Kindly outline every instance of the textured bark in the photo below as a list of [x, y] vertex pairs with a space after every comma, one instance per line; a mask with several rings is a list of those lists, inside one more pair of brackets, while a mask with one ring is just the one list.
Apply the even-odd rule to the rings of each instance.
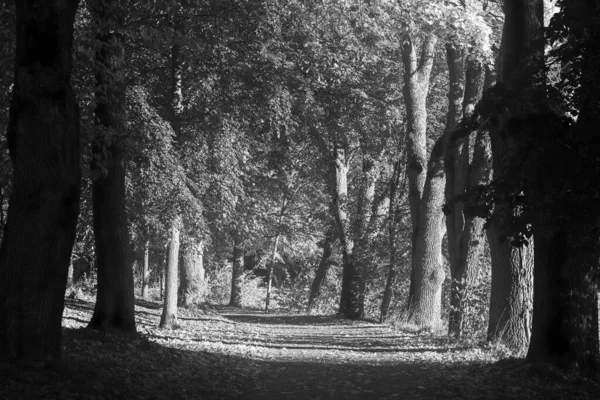
[[[447, 217], [448, 243], [450, 258], [450, 268], [452, 280], [451, 288], [449, 320], [449, 334], [455, 337], [461, 337], [463, 330], [464, 320], [467, 312], [469, 291], [478, 277], [480, 265], [479, 258], [484, 242], [484, 219], [476, 216], [466, 208], [462, 201], [457, 200], [458, 196], [463, 196], [470, 190], [478, 186], [490, 184], [491, 178], [491, 149], [487, 132], [480, 128], [476, 133], [472, 162], [469, 166], [469, 157], [468, 148], [470, 135], [450, 142], [447, 152], [446, 160], [453, 159], [453, 163], [446, 162], [446, 170], [448, 178], [446, 189], [446, 195], [451, 214]], [[462, 108], [464, 121], [468, 121], [471, 117], [475, 106], [481, 97], [485, 79], [485, 74], [483, 66], [476, 56], [471, 55], [467, 58], [465, 80], [465, 89]], [[449, 184], [452, 179], [454, 185]]]
[[439, 326], [441, 315], [441, 302], [442, 284], [445, 278], [445, 273], [441, 263], [442, 242], [446, 229], [444, 221], [443, 207], [445, 200], [444, 191], [445, 187], [444, 156], [447, 135], [443, 135], [435, 144], [430, 158], [423, 197], [421, 201], [419, 229], [416, 244], [413, 268], [414, 280], [412, 284], [414, 292], [408, 307], [408, 318], [409, 322], [419, 326], [431, 328]]
[[167, 262], [165, 268], [165, 284], [163, 310], [159, 326], [162, 328], [173, 329], [178, 328], [177, 311], [178, 267], [180, 240], [180, 229], [181, 221], [179, 217], [175, 217], [172, 221], [170, 229], [170, 237], [167, 250]]
[[238, 235], [234, 235], [233, 254], [232, 281], [230, 303], [231, 306], [240, 307], [242, 306], [242, 290], [244, 266], [244, 247], [242, 239]]
[[364, 307], [364, 297], [361, 297], [361, 277], [360, 272], [354, 258], [354, 243], [352, 235], [350, 231], [350, 222], [347, 213], [347, 191], [348, 193], [347, 180], [348, 166], [344, 149], [335, 147], [334, 151], [335, 157], [332, 162], [332, 166], [334, 179], [332, 194], [333, 200], [333, 210], [342, 248], [343, 275], [342, 278], [342, 289], [340, 299], [339, 314], [347, 318], [354, 319], [359, 319], [363, 317]]
[[[487, 233], [492, 259], [492, 283], [488, 332], [488, 339], [494, 341], [499, 340], [503, 342], [516, 353], [524, 353], [529, 343], [533, 289], [533, 245], [517, 248], [511, 245], [510, 240], [503, 241], [503, 227], [514, 215], [515, 211], [508, 208], [506, 204], [500, 203], [494, 208], [493, 221]], [[498, 80], [514, 92], [516, 96], [524, 96], [534, 79], [534, 74], [543, 69], [544, 44], [539, 32], [543, 22], [543, 0], [508, 0], [504, 2], [505, 19], [498, 68]], [[503, 124], [512, 116], [510, 112], [505, 112], [498, 115], [499, 127], [490, 131], [493, 158], [494, 178], [501, 180], [509, 178], [506, 157], [510, 150], [508, 136], [503, 130]]]
[[45, 1], [24, 0], [16, 2], [16, 22], [17, 32], [14, 83], [7, 136], [13, 171], [13, 185], [0, 255], [0, 360], [16, 361], [22, 364], [53, 364], [61, 358], [61, 324], [68, 269], [75, 235], [79, 203], [80, 169], [79, 162], [79, 113], [71, 88], [73, 26], [78, 1], [57, 0]]
[[402, 52], [404, 85], [403, 93], [407, 116], [407, 172], [409, 192], [409, 201], [413, 231], [412, 238], [412, 263], [410, 293], [408, 304], [412, 303], [412, 297], [414, 293], [414, 270], [416, 251], [416, 240], [419, 233], [420, 219], [420, 204], [423, 193], [427, 171], [427, 148], [426, 143], [427, 113], [426, 102], [429, 89], [429, 81], [434, 58], [437, 39], [432, 33], [425, 37], [421, 46], [421, 57], [418, 59], [413, 38], [409, 34], [405, 38]]
[[307, 309], [307, 313], [311, 314], [316, 306], [321, 293], [321, 289], [326, 280], [327, 274], [333, 262], [332, 255], [335, 238], [332, 231], [329, 231], [324, 240], [323, 247], [323, 252], [313, 281], [311, 287]]
[[144, 299], [148, 299], [149, 281], [149, 250], [150, 244], [148, 238], [144, 242], [144, 252], [142, 268], [142, 292], [141, 294]]
[[178, 304], [183, 307], [190, 307], [203, 301], [204, 279], [203, 254], [203, 243], [194, 241], [185, 246], [181, 259], [179, 291], [178, 294]]
[[96, 107], [95, 112], [96, 122], [101, 129], [92, 146], [93, 159], [91, 167], [94, 177], [92, 184], [93, 217], [98, 287], [94, 312], [89, 324], [90, 328], [131, 333], [135, 333], [133, 273], [129, 258], [129, 235], [125, 201], [126, 197], [125, 182], [126, 172], [124, 155], [120, 135], [124, 133], [126, 120], [124, 75], [123, 71], [124, 53], [121, 36], [118, 32], [123, 21], [122, 11], [112, 0], [95, 0], [87, 3], [94, 21], [98, 27], [96, 56]]

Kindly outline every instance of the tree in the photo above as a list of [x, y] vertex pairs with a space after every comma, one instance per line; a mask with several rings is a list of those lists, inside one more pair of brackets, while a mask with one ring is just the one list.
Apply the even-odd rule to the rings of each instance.
[[126, 172], [124, 135], [127, 121], [125, 102], [124, 62], [123, 35], [120, 31], [123, 21], [125, 9], [121, 3], [110, 0], [94, 0], [87, 3], [97, 30], [95, 38], [97, 47], [95, 52], [96, 100], [95, 114], [97, 135], [92, 145], [92, 191], [96, 260], [98, 279], [97, 297], [93, 315], [89, 324], [90, 328], [130, 333], [135, 333], [133, 274], [129, 254], [129, 225], [126, 210]]
[[[516, 225], [524, 223], [527, 210], [521, 202], [523, 188], [517, 181], [506, 194], [508, 201], [499, 202], [495, 207], [492, 216], [492, 222], [487, 230], [492, 260], [492, 280], [488, 334], [488, 339], [502, 341], [511, 349], [517, 353], [524, 353], [529, 343], [533, 289], [533, 242], [531, 238], [523, 240], [512, 240], [509, 232]], [[498, 71], [499, 88], [508, 87], [516, 97], [520, 99], [522, 109], [535, 109], [536, 103], [531, 95], [532, 82], [536, 82], [535, 75], [543, 70], [544, 45], [540, 38], [540, 30], [543, 25], [543, 0], [504, 1], [505, 21], [503, 31]], [[507, 182], [512, 179], [506, 159], [508, 154], [513, 150], [508, 136], [510, 127], [505, 123], [511, 119], [511, 111], [501, 110], [493, 117], [498, 123], [490, 132], [493, 159], [494, 179], [498, 182]]]
[[[562, 71], [561, 82], [551, 93], [558, 94], [561, 114], [540, 113], [534, 124], [525, 124], [524, 132], [533, 139], [528, 145], [538, 150], [533, 153], [536, 157], [526, 167], [524, 173], [533, 190], [532, 200], [536, 206], [532, 221], [536, 243], [535, 252], [534, 309], [531, 342], [527, 356], [528, 362], [550, 362], [569, 367], [574, 367], [587, 374], [596, 374], [600, 366], [598, 327], [598, 286], [600, 245], [598, 231], [600, 212], [597, 201], [600, 170], [598, 159], [597, 127], [600, 122], [598, 114], [600, 82], [596, 73], [600, 65], [599, 49], [600, 43], [600, 7], [596, 2], [574, 1], [559, 1], [560, 12], [552, 19], [549, 31], [550, 43], [557, 45], [553, 55], [559, 63], [570, 62], [571, 68]], [[577, 122], [563, 116], [565, 109], [578, 116]], [[539, 179], [539, 171], [544, 171], [543, 179]]]
[[73, 31], [74, 20], [78, 4], [78, 0], [44, 1], [27, 0], [16, 2], [16, 53], [14, 83], [7, 137], [13, 168], [13, 190], [10, 198], [7, 222], [0, 252], [0, 359], [27, 364], [52, 364], [59, 360], [61, 353], [61, 323], [68, 268], [76, 231], [80, 189], [79, 140], [80, 130], [79, 113], [71, 86]]
[[[427, 175], [427, 148], [426, 143], [427, 121], [427, 112], [426, 103], [429, 86], [429, 81], [433, 64], [437, 39], [435, 35], [429, 34], [424, 37], [421, 44], [420, 57], [417, 56], [417, 46], [412, 35], [406, 34], [402, 54], [404, 70], [404, 98], [407, 115], [407, 160], [408, 196], [411, 213], [411, 221], [413, 229], [412, 238], [412, 252], [411, 283], [408, 304], [409, 314], [413, 313], [413, 309], [420, 307], [419, 302], [429, 302], [429, 299], [422, 298], [416, 299], [417, 285], [421, 285], [419, 277], [426, 278], [422, 271], [418, 271], [417, 260], [417, 243], [419, 235], [425, 240], [422, 235], [421, 212], [421, 203]], [[416, 320], [419, 322], [428, 323], [416, 315]], [[439, 262], [436, 255], [434, 262]]]
[[177, 328], [178, 324], [177, 317], [177, 302], [178, 270], [177, 268], [179, 255], [180, 237], [180, 231], [181, 219], [178, 217], [173, 217], [170, 231], [170, 238], [167, 251], [167, 264], [165, 268], [165, 289], [163, 310], [159, 326], [162, 328], [172, 329]]

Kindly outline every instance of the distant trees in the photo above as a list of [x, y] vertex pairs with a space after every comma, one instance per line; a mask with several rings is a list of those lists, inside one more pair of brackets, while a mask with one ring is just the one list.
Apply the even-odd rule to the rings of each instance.
[[73, 27], [78, 1], [43, 1], [28, 0], [16, 2], [16, 45], [14, 79], [7, 136], [13, 169], [13, 184], [4, 236], [0, 250], [0, 359], [34, 365], [56, 363], [61, 355], [61, 323], [67, 274], [76, 233], [80, 188], [80, 116], [71, 84], [73, 37]]

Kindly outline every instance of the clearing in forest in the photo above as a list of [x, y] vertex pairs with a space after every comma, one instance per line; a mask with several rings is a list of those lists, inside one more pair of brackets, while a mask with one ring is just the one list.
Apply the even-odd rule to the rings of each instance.
[[180, 330], [157, 329], [161, 310], [160, 303], [138, 301], [136, 308], [139, 336], [135, 338], [124, 338], [83, 329], [91, 317], [93, 303], [80, 300], [67, 300], [63, 322], [65, 328], [63, 369], [55, 373], [4, 370], [0, 376], [4, 382], [0, 389], [0, 398], [49, 399], [363, 399], [527, 399], [600, 398], [600, 381], [572, 379], [553, 369], [525, 365], [518, 361], [495, 362], [492, 352], [476, 348], [464, 348], [435, 335], [397, 332], [385, 325], [367, 322], [342, 320], [334, 317], [279, 314], [222, 307], [199, 310], [180, 310]]

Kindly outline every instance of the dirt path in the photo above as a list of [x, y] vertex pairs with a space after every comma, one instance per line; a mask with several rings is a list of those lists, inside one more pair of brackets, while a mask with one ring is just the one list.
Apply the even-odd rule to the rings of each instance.
[[179, 311], [181, 329], [167, 330], [158, 328], [161, 310], [160, 303], [137, 301], [136, 310], [139, 337], [127, 338], [84, 329], [92, 314], [93, 304], [91, 300], [67, 300], [63, 318], [64, 334], [63, 367], [59, 372], [28, 371], [0, 368], [0, 399], [88, 399], [93, 400], [138, 399], [375, 399], [600, 399], [600, 382], [567, 378], [557, 371], [532, 367], [519, 362], [495, 363], [491, 351], [458, 348], [439, 337], [398, 332], [380, 324], [340, 320], [334, 317], [274, 314], [223, 307]]

